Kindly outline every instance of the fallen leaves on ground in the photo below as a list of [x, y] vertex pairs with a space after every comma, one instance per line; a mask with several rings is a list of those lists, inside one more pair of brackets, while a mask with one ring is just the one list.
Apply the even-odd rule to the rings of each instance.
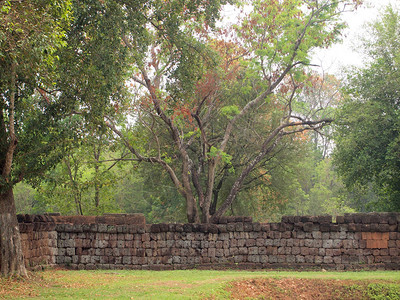
[[37, 291], [38, 287], [43, 286], [48, 286], [47, 282], [41, 277], [34, 273], [30, 273], [28, 278], [20, 278], [16, 277], [6, 278], [0, 278], [0, 299], [13, 299], [18, 297], [23, 298], [29, 298], [33, 297], [38, 296]]
[[365, 299], [364, 291], [369, 282], [345, 280], [308, 279], [286, 278], [259, 278], [240, 281], [232, 282], [229, 291], [232, 295], [232, 299], [277, 299], [286, 300], [295, 299], [299, 300], [332, 299]]

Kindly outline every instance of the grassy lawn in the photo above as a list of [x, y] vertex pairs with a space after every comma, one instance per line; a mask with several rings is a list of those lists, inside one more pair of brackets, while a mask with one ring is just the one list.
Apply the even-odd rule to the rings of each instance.
[[[369, 299], [400, 299], [400, 272], [393, 271], [331, 272], [245, 271], [233, 271], [229, 270], [221, 271], [188, 270], [176, 271], [128, 271], [116, 270], [86, 271], [46, 270], [48, 271], [32, 273], [30, 280], [6, 279], [0, 279], [0, 299], [217, 299], [242, 298], [238, 295], [249, 287], [252, 292], [259, 288], [263, 285], [264, 295], [276, 295], [277, 291], [288, 297], [279, 299], [295, 299], [295, 295], [288, 293], [289, 285], [311, 286], [307, 290], [309, 297], [303, 299], [316, 299], [311, 294], [315, 282], [322, 286], [332, 285], [345, 287], [346, 293], [357, 292], [358, 298], [367, 289], [371, 291]], [[275, 299], [267, 296], [260, 297], [255, 291], [254, 294], [246, 294], [249, 299]], [[340, 299], [348, 299], [340, 296], [342, 292], [336, 288], [333, 292], [338, 293]], [[276, 290], [270, 291], [272, 286], [276, 286]], [[238, 282], [243, 284], [237, 286]]]

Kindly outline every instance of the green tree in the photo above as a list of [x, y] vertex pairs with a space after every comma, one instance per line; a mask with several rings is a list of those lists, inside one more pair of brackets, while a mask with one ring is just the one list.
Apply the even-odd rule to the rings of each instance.
[[389, 6], [379, 20], [369, 26], [369, 37], [364, 40], [364, 49], [368, 57], [363, 68], [351, 70], [347, 87], [347, 97], [338, 111], [335, 144], [335, 163], [349, 190], [359, 195], [372, 190], [379, 197], [376, 199], [372, 198], [370, 202], [362, 205], [365, 209], [390, 211], [400, 209], [400, 161], [399, 157], [400, 143], [400, 131], [399, 104], [400, 92], [398, 88], [400, 84], [400, 41], [398, 33], [400, 32], [400, 14]]
[[164, 169], [157, 165], [141, 164], [134, 163], [119, 166], [119, 172], [124, 174], [115, 186], [114, 197], [116, 203], [122, 211], [130, 213], [144, 213], [147, 223], [180, 222], [185, 222], [186, 219], [185, 214], [184, 200], [170, 181]]
[[[291, 184], [288, 186], [291, 193], [285, 213], [300, 215], [340, 214], [352, 210], [348, 207], [349, 201], [342, 182], [338, 177], [332, 165], [330, 155], [334, 145], [332, 138], [332, 127], [328, 126], [316, 131], [310, 132], [306, 137], [306, 144], [303, 151], [307, 153], [297, 162], [296, 169], [296, 176], [292, 178]], [[320, 74], [315, 73], [311, 76], [307, 85], [302, 89], [301, 96], [302, 101], [298, 103], [298, 111], [312, 111], [321, 117], [328, 117], [333, 118], [335, 109], [341, 102], [343, 98], [341, 91], [341, 82], [333, 76], [325, 73]]]
[[[58, 126], [51, 103], [38, 98], [38, 94], [45, 88], [52, 85], [54, 73], [50, 73], [57, 59], [55, 52], [58, 48], [64, 45], [64, 25], [69, 19], [69, 1], [54, 1], [39, 0], [30, 2], [8, 1], [1, 1], [0, 6], [0, 110], [0, 226], [1, 275], [5, 276], [16, 275], [26, 276], [17, 222], [13, 190], [13, 185], [26, 177], [32, 176], [48, 166], [53, 156], [46, 158], [53, 146], [58, 133], [51, 133], [53, 129]], [[35, 129], [35, 120], [41, 124]]]
[[248, 181], [252, 184], [245, 184], [242, 190], [233, 206], [234, 212], [240, 214], [253, 216], [253, 219], [263, 222], [279, 221], [282, 215], [288, 213], [293, 205], [297, 204], [302, 207], [306, 206], [305, 202], [307, 198], [303, 191], [304, 184], [310, 177], [312, 173], [306, 168], [303, 162], [307, 160], [310, 155], [310, 148], [307, 140], [291, 140], [281, 144], [278, 152], [271, 159], [271, 157], [263, 162], [263, 167], [257, 169], [261, 178], [255, 177], [256, 171], [249, 175]]
[[116, 177], [108, 169], [114, 166], [115, 162], [102, 163], [110, 152], [109, 146], [110, 138], [104, 133], [103, 114], [118, 116], [119, 107], [123, 105], [123, 100], [125, 93], [125, 66], [127, 62], [126, 47], [120, 42], [124, 31], [125, 14], [123, 1], [88, 1], [73, 1], [72, 20], [66, 32], [66, 46], [57, 52], [59, 59], [57, 66], [58, 76], [52, 89], [43, 91], [43, 97], [56, 97], [59, 109], [68, 112], [70, 121], [76, 129], [75, 139], [59, 147], [61, 161], [56, 167], [34, 183], [40, 192], [36, 197], [36, 209], [43, 212], [54, 209], [63, 213], [90, 214], [98, 214], [106, 210], [115, 211], [116, 208], [111, 205], [108, 186]]
[[[137, 143], [132, 133], [118, 128], [110, 118], [107, 125], [118, 135], [126, 146], [139, 161], [156, 163], [162, 166], [186, 202], [186, 214], [189, 222], [207, 222], [224, 214], [232, 205], [248, 179], [266, 161], [273, 158], [287, 140], [305, 131], [319, 129], [331, 121], [325, 118], [315, 118], [315, 114], [296, 111], [299, 89], [308, 81], [304, 67], [308, 65], [310, 51], [316, 47], [325, 47], [335, 40], [343, 27], [339, 17], [345, 3], [341, 1], [255, 1], [251, 12], [235, 30], [223, 30], [229, 34], [219, 40], [210, 37], [208, 32], [190, 24], [183, 17], [181, 26], [175, 27], [174, 38], [169, 35], [172, 29], [158, 31], [171, 22], [163, 19], [164, 15], [150, 14], [147, 35], [150, 42], [141, 55], [134, 57], [134, 68], [131, 78], [136, 83], [137, 95], [134, 101], [139, 112], [133, 115], [149, 132], [150, 139], [148, 149]], [[218, 189], [219, 175], [234, 171], [228, 192], [218, 204], [213, 203], [215, 193]], [[132, 51], [137, 49], [137, 41], [128, 36], [123, 40]], [[248, 153], [241, 162], [236, 153], [244, 150]], [[233, 94], [231, 86], [241, 90], [239, 94]]]
[[315, 183], [313, 187], [311, 188], [309, 198], [309, 206], [310, 208], [308, 214], [315, 215], [327, 214], [332, 215], [341, 215], [344, 213], [356, 212], [351, 206], [348, 193], [347, 194], [343, 183], [338, 177], [333, 165], [332, 164], [332, 158], [325, 158], [318, 163], [315, 170], [315, 175], [314, 179]]
[[[127, 2], [126, 1], [98, 1], [74, 2], [73, 19], [67, 33], [67, 46], [59, 51], [58, 77], [55, 86], [52, 90], [42, 90], [43, 97], [48, 98], [56, 95], [60, 109], [68, 111], [75, 116], [69, 118], [72, 120], [78, 115], [84, 118], [82, 125], [87, 129], [89, 122], [91, 127], [101, 131], [104, 114], [118, 123], [124, 116], [118, 112], [124, 110], [125, 74], [125, 65], [131, 64], [127, 59], [136, 60], [142, 57], [146, 48], [152, 41], [149, 32], [158, 31], [161, 35], [170, 36], [180, 41], [174, 32], [179, 32], [179, 27], [183, 20], [189, 20], [193, 18], [206, 19], [210, 22], [214, 21], [219, 2], [194, 1], [162, 3], [157, 1]], [[73, 206], [77, 206], [79, 214], [83, 212], [79, 203], [84, 203], [83, 198], [90, 194], [91, 188], [95, 188], [94, 203], [99, 203], [99, 193], [102, 182], [97, 175], [92, 180], [89, 172], [81, 164], [83, 158], [81, 154], [86, 152], [87, 147], [91, 147], [87, 137], [90, 135], [87, 131], [79, 129], [77, 134], [80, 139], [60, 148], [60, 156], [67, 154], [63, 160], [65, 173], [61, 164], [52, 173], [54, 181], [67, 182], [72, 192], [68, 195], [74, 195]], [[55, 183], [52, 190], [47, 182], [45, 190], [61, 191]], [[95, 172], [102, 173], [99, 169], [100, 163], [93, 163]], [[43, 196], [39, 204], [44, 205], [39, 209], [47, 209]], [[97, 147], [94, 159], [100, 161], [100, 156]], [[70, 201], [65, 201], [63, 207], [68, 210]], [[162, 26], [153, 26], [153, 24], [164, 22]], [[84, 147], [80, 148], [79, 143], [83, 143]], [[153, 22], [152, 28], [147, 27]], [[179, 35], [184, 40], [185, 35]], [[131, 50], [127, 56], [127, 49]], [[132, 45], [128, 40], [134, 41]], [[136, 48], [130, 48], [133, 44]]]
[[36, 213], [35, 208], [35, 201], [36, 191], [32, 186], [27, 183], [23, 181], [14, 186], [14, 195], [16, 206], [16, 210], [17, 214], [23, 213], [26, 214], [32, 214]]
[[122, 104], [125, 93], [126, 65], [128, 64], [126, 52], [126, 48], [121, 44], [121, 37], [124, 33], [125, 9], [123, 1], [108, 0], [104, 1], [90, 0], [86, 1], [73, 1], [72, 21], [67, 32], [67, 46], [58, 51], [59, 61], [58, 70], [59, 76], [52, 91], [48, 93], [56, 93], [61, 107], [70, 111], [71, 114], [78, 114], [83, 118], [82, 123], [85, 133], [93, 131], [101, 131], [102, 123], [104, 114], [117, 114], [119, 108]]
[[343, 183], [338, 176], [332, 163], [332, 157], [322, 158], [322, 152], [314, 148], [313, 140], [303, 146], [307, 154], [302, 156], [292, 168], [292, 173], [286, 189], [289, 194], [287, 204], [283, 209], [283, 214], [300, 215], [321, 215], [325, 214], [336, 215], [355, 211], [352, 207], [353, 205], [349, 199], [349, 195], [346, 191]]
[[115, 170], [120, 159], [114, 160], [114, 157], [125, 156], [112, 151], [113, 146], [109, 138], [106, 134], [97, 132], [94, 130], [85, 134], [84, 142], [80, 145], [71, 149], [66, 149], [66, 152], [62, 154], [63, 158], [57, 166], [46, 174], [37, 188], [39, 192], [36, 196], [36, 208], [42, 212], [57, 211], [63, 214], [96, 215], [106, 212], [118, 212], [119, 208], [114, 201], [114, 194], [118, 190], [116, 186], [119, 180], [123, 179], [127, 171]]

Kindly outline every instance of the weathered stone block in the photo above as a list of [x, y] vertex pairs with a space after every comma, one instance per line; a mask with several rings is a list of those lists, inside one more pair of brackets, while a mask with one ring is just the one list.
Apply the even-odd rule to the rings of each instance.
[[262, 232], [266, 232], [270, 231], [270, 224], [268, 223], [265, 223], [261, 224], [261, 230]]
[[323, 232], [330, 232], [331, 230], [331, 226], [333, 226], [333, 224], [321, 224], [320, 227], [320, 231]]
[[217, 234], [219, 231], [218, 226], [214, 224], [210, 224], [208, 228], [208, 232], [213, 234]]
[[329, 239], [330, 240], [323, 240], [322, 243], [322, 247], [326, 249], [334, 247], [333, 246], [333, 240]]
[[260, 254], [258, 252], [258, 247], [249, 247], [248, 250], [248, 254], [251, 255], [256, 255]]
[[314, 223], [312, 222], [308, 222], [304, 223], [303, 227], [305, 232], [312, 232], [314, 229]]
[[336, 216], [336, 223], [339, 224], [343, 224], [348, 222], [345, 222], [345, 217], [343, 216]]
[[252, 247], [256, 245], [256, 240], [254, 239], [247, 239], [246, 244], [247, 247]]
[[309, 255], [309, 248], [307, 247], [300, 247], [300, 254], [304, 256]]
[[188, 233], [193, 231], [193, 225], [191, 224], [183, 224], [183, 232], [184, 232]]
[[221, 224], [219, 225], [218, 226], [218, 232], [220, 233], [224, 233], [228, 232], [227, 229], [227, 225], [225, 224]]
[[243, 226], [243, 231], [247, 232], [251, 232], [253, 229], [253, 224], [251, 223], [244, 223]]
[[304, 246], [307, 247], [313, 247], [314, 244], [314, 240], [312, 239], [305, 239], [304, 242]]
[[369, 213], [367, 218], [364, 218], [366, 219], [362, 221], [368, 221], [368, 216], [369, 218], [369, 223], [387, 223], [387, 219], [382, 215], [378, 213]]
[[248, 257], [248, 261], [252, 263], [259, 263], [260, 261], [260, 257], [257, 255], [249, 255]]
[[240, 231], [245, 231], [244, 228], [244, 224], [242, 223], [236, 223], [235, 225], [235, 229], [233, 230], [237, 231], [242, 232]]
[[283, 223], [289, 223], [293, 224], [294, 222], [294, 216], [282, 216], [281, 221]]
[[335, 239], [334, 238], [332, 247], [335, 248], [342, 248], [343, 244], [343, 240], [339, 239]]
[[376, 231], [381, 232], [388, 232], [390, 231], [390, 227], [389, 224], [379, 224], [378, 226], [378, 230]]
[[221, 247], [221, 249], [217, 248], [215, 251], [215, 256], [218, 257], [223, 257], [224, 255], [224, 251]]
[[65, 255], [70, 256], [76, 255], [75, 254], [75, 248], [66, 248]]

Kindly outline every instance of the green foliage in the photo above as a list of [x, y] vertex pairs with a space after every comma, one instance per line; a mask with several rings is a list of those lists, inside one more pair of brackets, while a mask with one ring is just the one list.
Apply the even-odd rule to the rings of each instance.
[[236, 115], [240, 113], [240, 111], [237, 105], [232, 105], [228, 106], [225, 106], [221, 108], [221, 115], [225, 116], [229, 119], [232, 119], [234, 115]]
[[[282, 215], [321, 215], [328, 214], [333, 216], [348, 213], [355, 212], [342, 182], [338, 177], [332, 165], [331, 158], [321, 158], [320, 152], [314, 149], [315, 145], [309, 141], [303, 144], [294, 144], [286, 154], [279, 157], [279, 162], [275, 162], [282, 168], [273, 168], [270, 174], [270, 178], [267, 184], [263, 185], [261, 195], [257, 194], [256, 199], [261, 199], [262, 206], [258, 209], [254, 207], [250, 210], [252, 214], [257, 211], [257, 219], [261, 221], [279, 221]], [[251, 201], [255, 202], [255, 198]]]
[[110, 153], [109, 143], [110, 141], [106, 135], [85, 134], [85, 143], [79, 147], [67, 149], [62, 154], [63, 159], [57, 166], [43, 177], [36, 196], [36, 208], [42, 212], [55, 211], [68, 215], [73, 214], [98, 215], [107, 212], [121, 212], [114, 199], [114, 194], [117, 190], [114, 186], [121, 179], [123, 175], [113, 169], [117, 162], [109, 158], [118, 153]]
[[[0, 138], [0, 167], [3, 171], [6, 161], [11, 159], [12, 163], [11, 173], [1, 180], [1, 188], [14, 184], [25, 178], [30, 179], [37, 178], [60, 159], [59, 152], [54, 149], [67, 139], [72, 138], [75, 128], [70, 128], [63, 123], [61, 116], [65, 111], [60, 110], [54, 98], [51, 94], [46, 95], [45, 89], [51, 90], [54, 86], [54, 82], [58, 77], [56, 70], [58, 59], [57, 53], [58, 49], [65, 46], [65, 30], [68, 26], [71, 16], [71, 1], [54, 1], [38, 0], [25, 3], [14, 1], [3, 1], [1, 5], [0, 44], [0, 107], [1, 111], [0, 120], [2, 127]], [[17, 145], [12, 157], [6, 157], [6, 152], [11, 154], [9, 144], [15, 134]]]
[[372, 38], [364, 46], [372, 60], [363, 68], [354, 71], [349, 77], [349, 83], [346, 88], [348, 96], [339, 109], [337, 119], [335, 161], [347, 187], [351, 190], [359, 191], [372, 189], [378, 197], [377, 201], [368, 203], [368, 209], [385, 211], [398, 210], [400, 206], [400, 187], [398, 179], [400, 175], [398, 150], [400, 138], [399, 126], [400, 122], [398, 105], [399, 93], [398, 87], [400, 83], [400, 44], [398, 40], [398, 35], [392, 33], [400, 31], [400, 21], [399, 14], [389, 7], [378, 22], [371, 25], [371, 32]]
[[355, 213], [354, 209], [350, 207], [347, 194], [344, 189], [344, 185], [338, 177], [335, 171], [330, 158], [326, 158], [318, 163], [315, 170], [315, 177], [313, 178], [314, 184], [310, 191], [309, 214], [318, 215], [328, 214], [333, 216], [342, 215], [345, 213]]
[[125, 80], [127, 75], [126, 67], [128, 60], [127, 48], [122, 45], [122, 38], [125, 34], [124, 21], [125, 12], [122, 4], [117, 1], [109, 0], [105, 1], [87, 1], [83, 2], [75, 1], [73, 8], [73, 21], [70, 25], [67, 32], [67, 46], [58, 52], [60, 59], [58, 66], [59, 77], [56, 83], [57, 89], [61, 92], [58, 97], [63, 108], [81, 113], [86, 119], [98, 126], [102, 126], [104, 115], [112, 115], [118, 112], [124, 105], [124, 96], [126, 92]]
[[[52, 66], [57, 58], [55, 54], [58, 48], [65, 46], [65, 32], [63, 27], [68, 26], [70, 19], [70, 15], [71, 1], [64, 1], [37, 0], [27, 3], [23, 3], [12, 1], [2, 1], [0, 13], [2, 21], [0, 28], [0, 53], [1, 63], [9, 63], [13, 60], [18, 61], [20, 72], [27, 73], [31, 73], [35, 79], [39, 79], [37, 75], [46, 72], [48, 68]], [[41, 77], [42, 81], [49, 78]], [[40, 73], [34, 74], [35, 71]]]
[[24, 111], [24, 113], [21, 117], [25, 116], [25, 119], [20, 129], [19, 142], [18, 150], [14, 158], [15, 164], [14, 172], [15, 176], [22, 176], [35, 186], [41, 181], [43, 174], [57, 164], [61, 159], [65, 150], [76, 145], [81, 137], [82, 133], [79, 120], [75, 117], [67, 117], [63, 119], [59, 113], [53, 113], [51, 104], [44, 113], [39, 110]]
[[220, 157], [223, 163], [227, 165], [231, 165], [232, 163], [232, 156], [219, 149], [218, 149], [213, 146], [212, 146], [207, 154], [208, 157], [211, 158]]
[[238, 201], [233, 206], [231, 213], [234, 215], [249, 215], [253, 216], [254, 220], [261, 222], [271, 222], [280, 221], [281, 216], [288, 213], [291, 207], [300, 201], [299, 196], [302, 192], [299, 182], [301, 175], [310, 176], [299, 162], [303, 161], [308, 158], [307, 145], [300, 142], [288, 139], [274, 155], [263, 162], [261, 167], [253, 172], [246, 183], [242, 192], [238, 197]]
[[16, 208], [17, 213], [30, 214], [34, 214], [38, 212], [35, 209], [35, 204], [36, 190], [31, 187], [30, 185], [25, 182], [21, 182], [17, 184], [16, 184], [13, 189]]
[[375, 300], [381, 300], [386, 299], [391, 300], [400, 299], [400, 286], [399, 284], [391, 283], [372, 283], [368, 285], [367, 290], [368, 299]]
[[122, 167], [119, 171], [122, 177], [114, 186], [114, 198], [118, 206], [122, 211], [130, 213], [144, 213], [147, 223], [178, 222], [185, 222], [185, 209], [182, 197], [170, 181], [165, 171], [159, 167], [145, 164], [141, 164], [133, 167], [130, 165]]
[[[336, 10], [341, 5], [341, 1], [300, 1], [296, 0], [286, 1], [267, 1], [259, 0], [252, 2], [254, 9], [249, 18], [244, 21], [239, 34], [245, 41], [246, 48], [254, 49], [256, 57], [252, 61], [251, 65], [257, 72], [261, 72], [265, 75], [273, 76], [272, 70], [280, 72], [295, 61], [299, 61], [305, 64], [309, 63], [309, 56], [310, 50], [316, 47], [326, 47], [337, 40], [339, 36], [339, 32], [343, 29], [344, 23], [339, 21], [339, 16]], [[295, 69], [293, 73], [295, 80], [301, 82], [304, 78], [300, 69]], [[316, 16], [317, 20], [310, 22], [309, 20]]]

